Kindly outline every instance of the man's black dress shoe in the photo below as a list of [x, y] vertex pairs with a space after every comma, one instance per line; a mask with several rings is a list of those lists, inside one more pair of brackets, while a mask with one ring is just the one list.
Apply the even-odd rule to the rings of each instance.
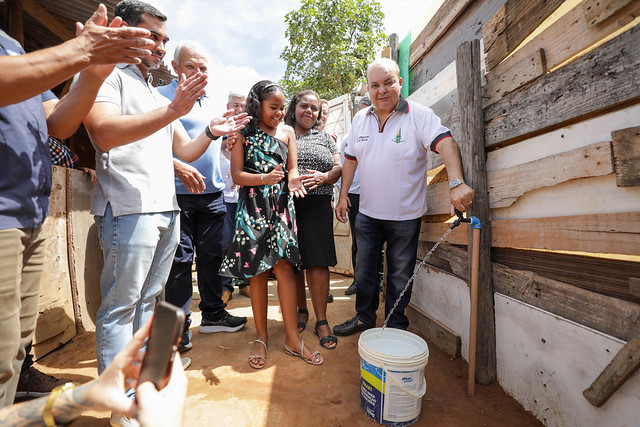
[[350, 286], [344, 291], [345, 295], [351, 295], [355, 294], [357, 289], [355, 279]]
[[373, 328], [376, 324], [369, 324], [360, 322], [357, 318], [357, 315], [355, 317], [341, 324], [334, 326], [333, 331], [335, 335], [340, 336], [348, 336]]

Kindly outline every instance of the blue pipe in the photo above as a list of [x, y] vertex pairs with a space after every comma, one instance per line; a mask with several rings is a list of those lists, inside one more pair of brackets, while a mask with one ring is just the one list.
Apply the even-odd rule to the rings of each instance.
[[481, 224], [480, 220], [476, 217], [475, 216], [471, 216], [470, 219], [471, 219], [470, 226], [475, 229], [481, 229]]

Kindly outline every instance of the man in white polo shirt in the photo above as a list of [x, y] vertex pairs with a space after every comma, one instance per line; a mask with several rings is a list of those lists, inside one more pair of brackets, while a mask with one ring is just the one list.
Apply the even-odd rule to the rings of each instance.
[[165, 16], [153, 6], [140, 1], [124, 0], [116, 5], [115, 13], [129, 25], [148, 29], [153, 43], [152, 54], [137, 65], [119, 64], [104, 82], [84, 122], [96, 151], [96, 171], [98, 182], [94, 190], [91, 211], [95, 218], [104, 259], [100, 282], [102, 300], [96, 319], [97, 366], [100, 374], [110, 364], [115, 356], [131, 340], [134, 333], [152, 315], [156, 301], [162, 294], [179, 240], [179, 208], [176, 198], [172, 152], [189, 163], [201, 156], [214, 138], [241, 129], [247, 121], [242, 115], [215, 118], [194, 137], [190, 137], [178, 119], [191, 111], [195, 102], [205, 93], [206, 75], [199, 72], [188, 78], [181, 76], [172, 101], [160, 95], [150, 82], [150, 70], [159, 66], [166, 51], [165, 46], [169, 39]]
[[[442, 156], [450, 181], [450, 198], [452, 215], [454, 208], [464, 212], [473, 200], [473, 190], [462, 181], [463, 175], [459, 148], [448, 130], [430, 109], [400, 96], [402, 81], [397, 63], [389, 59], [378, 59], [369, 66], [367, 74], [368, 91], [374, 107], [359, 111], [354, 118], [346, 146], [340, 197], [335, 211], [339, 221], [346, 222], [348, 210], [347, 197], [357, 167], [360, 172], [360, 205], [356, 222], [357, 254], [355, 277], [357, 284], [355, 317], [333, 328], [334, 334], [342, 336], [355, 334], [375, 326], [377, 309], [379, 304], [378, 285], [378, 257], [385, 241], [388, 272], [385, 306], [385, 317], [389, 313], [414, 271], [421, 220], [426, 209], [427, 173], [427, 155], [430, 150]], [[412, 293], [408, 290], [399, 303], [388, 323], [389, 328], [407, 329], [409, 322], [404, 312]]]

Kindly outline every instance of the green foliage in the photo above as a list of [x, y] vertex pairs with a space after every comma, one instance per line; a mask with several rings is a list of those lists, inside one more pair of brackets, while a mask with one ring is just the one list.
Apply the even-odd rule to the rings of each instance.
[[288, 27], [285, 35], [290, 43], [280, 56], [287, 64], [284, 78], [280, 82], [290, 96], [303, 89], [314, 89], [322, 98], [331, 99], [350, 92], [360, 83], [366, 81], [366, 70], [369, 63], [374, 60], [376, 52], [386, 45], [387, 38], [383, 32], [383, 23], [384, 15], [377, 0], [302, 0], [300, 9], [289, 13], [284, 17]]

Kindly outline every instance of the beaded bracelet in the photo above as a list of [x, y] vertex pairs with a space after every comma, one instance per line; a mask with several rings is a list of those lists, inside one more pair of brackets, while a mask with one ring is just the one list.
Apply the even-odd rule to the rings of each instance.
[[43, 410], [43, 421], [47, 427], [54, 427], [57, 425], [53, 416], [52, 411], [55, 401], [59, 395], [68, 390], [75, 388], [76, 384], [72, 382], [68, 382], [53, 389], [49, 395], [49, 396]]

